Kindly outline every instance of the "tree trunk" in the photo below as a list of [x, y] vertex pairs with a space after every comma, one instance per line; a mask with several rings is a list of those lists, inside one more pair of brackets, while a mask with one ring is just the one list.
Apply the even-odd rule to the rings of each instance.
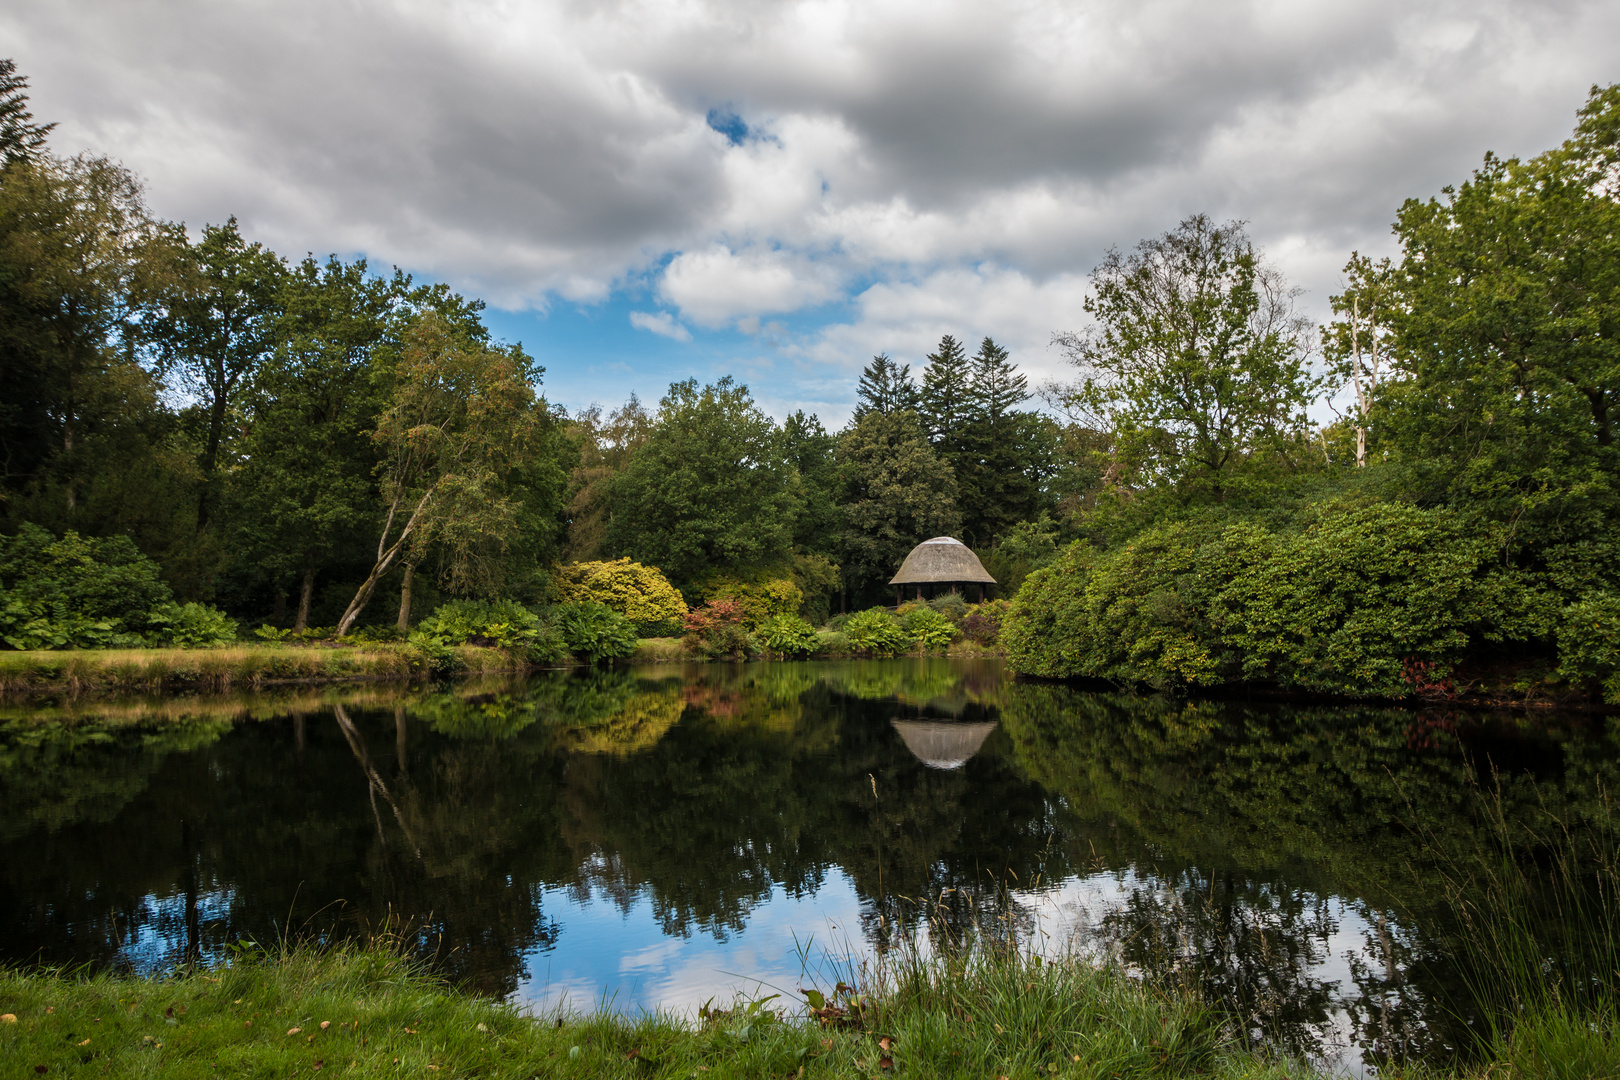
[[402, 635], [408, 633], [410, 621], [414, 564], [407, 562], [404, 566], [398, 614], [396, 626], [398, 631]]
[[210, 410], [209, 423], [203, 466], [202, 490], [199, 496], [196, 531], [200, 534], [204, 531], [209, 519], [211, 497], [216, 480], [219, 447], [222, 440], [226, 403], [224, 394], [217, 394]]
[[294, 627], [294, 631], [302, 631], [307, 628], [315, 575], [315, 569], [312, 559], [306, 559], [301, 588], [299, 605]]
[[395, 711], [396, 743], [395, 747], [398, 773], [401, 778], [408, 778], [408, 759], [407, 716], [406, 707], [402, 704], [398, 704]]
[[378, 544], [377, 559], [371, 572], [359, 588], [342, 616], [336, 629], [337, 636], [342, 637], [348, 633], [368, 603], [377, 585], [412, 538], [415, 529], [434, 493], [430, 488], [416, 504], [409, 519], [392, 546], [385, 546], [398, 508], [398, 501], [390, 509]]

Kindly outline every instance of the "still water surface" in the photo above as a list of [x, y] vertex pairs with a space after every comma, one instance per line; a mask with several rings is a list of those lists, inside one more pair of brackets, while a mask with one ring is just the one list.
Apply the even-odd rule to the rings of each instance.
[[1454, 976], [1435, 854], [1466, 849], [1482, 829], [1470, 769], [1496, 769], [1508, 813], [1579, 815], [1620, 777], [1613, 726], [1372, 708], [1180, 701], [1015, 682], [994, 662], [900, 660], [554, 672], [519, 681], [429, 689], [322, 689], [225, 698], [51, 705], [0, 709], [0, 962], [88, 963], [150, 971], [283, 935], [341, 937], [393, 924], [444, 973], [468, 985], [537, 1006], [689, 1009], [710, 998], [824, 983], [903, 941], [931, 948], [981, 932], [1053, 954], [1070, 948], [1116, 956], [1148, 976], [1191, 980], [1233, 1007], [1260, 1037], [1355, 1068], [1393, 1054], [1443, 1053], [1460, 1038], [1459, 1019], [1441, 1004]]

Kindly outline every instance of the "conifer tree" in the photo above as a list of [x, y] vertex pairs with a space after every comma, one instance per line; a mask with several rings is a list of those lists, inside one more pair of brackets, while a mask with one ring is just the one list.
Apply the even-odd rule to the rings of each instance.
[[1008, 352], [986, 336], [972, 362], [972, 390], [980, 416], [992, 422], [999, 420], [1030, 397], [1027, 380], [1010, 361]]
[[852, 418], [857, 421], [870, 412], [886, 415], [905, 410], [916, 410], [918, 406], [917, 389], [911, 378], [909, 364], [897, 364], [885, 353], [879, 353], [863, 371], [857, 389], [858, 402]]
[[972, 364], [961, 344], [952, 335], [944, 335], [936, 352], [928, 355], [929, 362], [924, 374], [920, 398], [920, 410], [928, 438], [938, 452], [948, 461], [959, 451], [962, 431], [971, 418], [973, 407]]
[[35, 158], [43, 148], [47, 134], [56, 127], [56, 123], [34, 124], [31, 111], [27, 107], [28, 95], [24, 92], [28, 85], [28, 77], [17, 74], [15, 62], [10, 58], [0, 59], [0, 154], [8, 165]]

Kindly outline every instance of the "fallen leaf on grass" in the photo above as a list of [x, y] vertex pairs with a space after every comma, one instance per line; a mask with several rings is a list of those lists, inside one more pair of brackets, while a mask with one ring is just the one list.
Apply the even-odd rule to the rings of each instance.
[[406, 1034], [415, 1034], [420, 1033], [415, 1029], [411, 1029], [408, 1027], [404, 1027], [403, 1029]]
[[288, 1030], [286, 1034], [290, 1037], [297, 1034], [301, 1032], [301, 1028], [297, 1027], [293, 1027]]
[[252, 1026], [252, 1019], [244, 1021], [244, 1027], [248, 1028]]
[[313, 1064], [313, 1069], [318, 1070], [324, 1067], [324, 1060], [317, 1059]]
[[81, 1047], [89, 1044], [91, 1038], [87, 1038], [76, 1045]]
[[326, 1031], [330, 1026], [331, 1021], [322, 1021], [319, 1026], [321, 1031]]
[[16, 1015], [11, 1013], [7, 1013], [3, 1014], [0, 1014], [0, 1023], [13, 1024], [17, 1023], [18, 1019]]
[[879, 1059], [878, 1066], [881, 1070], [888, 1070], [893, 1068], [894, 1064], [892, 1058], [885, 1056]]
[[891, 1037], [885, 1036], [879, 1039], [879, 1045], [880, 1049], [886, 1052], [892, 1050], [895, 1040]]
[[47, 1006], [45, 1010], [46, 1014], [54, 1014], [54, 1006]]
[[172, 1005], [167, 1007], [164, 1013], [165, 1018], [173, 1019], [175, 1015], [175, 1010]]
[[307, 1038], [307, 1042], [312, 1044], [315, 1036], [311, 1033]]

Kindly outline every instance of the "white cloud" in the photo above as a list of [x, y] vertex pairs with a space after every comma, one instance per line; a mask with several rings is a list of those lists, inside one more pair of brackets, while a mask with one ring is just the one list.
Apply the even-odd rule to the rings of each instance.
[[691, 333], [668, 312], [647, 313], [640, 311], [632, 311], [629, 316], [629, 321], [634, 327], [681, 342], [691, 341]]
[[660, 294], [701, 325], [716, 327], [739, 317], [792, 312], [828, 301], [839, 295], [837, 275], [830, 265], [780, 250], [745, 249], [737, 252], [717, 242], [699, 251], [680, 254], [665, 268], [659, 288]]
[[[1034, 364], [1052, 330], [1074, 325], [1083, 277], [1110, 244], [1126, 247], [1196, 211], [1243, 219], [1320, 312], [1349, 250], [1390, 251], [1388, 224], [1402, 200], [1463, 180], [1485, 151], [1532, 154], [1565, 138], [1587, 87], [1620, 73], [1620, 6], [1603, 0], [1250, 0], [1033, 0], [994, 6], [971, 0], [625, 0], [584, 6], [563, 0], [395, 0], [387, 4], [59, 1], [0, 9], [0, 35], [32, 84], [36, 116], [61, 122], [54, 145], [110, 152], [147, 176], [154, 209], [195, 225], [237, 214], [247, 232], [286, 254], [364, 253], [515, 308], [650, 290], [693, 326], [741, 328], [752, 347], [811, 366], [805, 391], [850, 371], [879, 348], [915, 354], [941, 331], [1005, 338]], [[762, 321], [842, 301], [837, 323], [799, 335], [756, 332]], [[751, 131], [735, 143], [704, 122], [711, 108], [736, 113]]]

